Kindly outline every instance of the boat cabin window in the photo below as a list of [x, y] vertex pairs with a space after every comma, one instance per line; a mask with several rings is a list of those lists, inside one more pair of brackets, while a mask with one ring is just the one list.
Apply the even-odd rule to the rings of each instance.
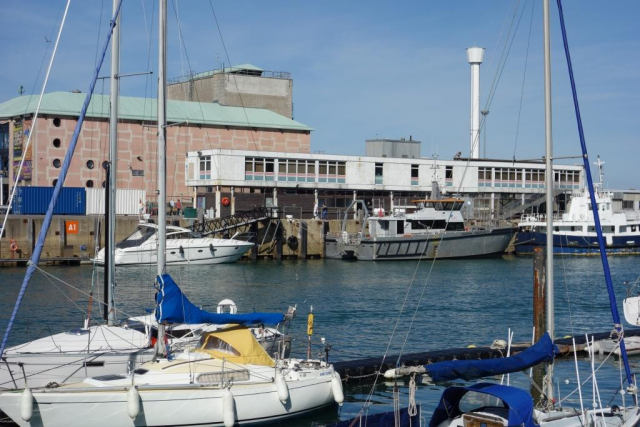
[[459, 211], [462, 207], [464, 203], [465, 202], [434, 202], [433, 205], [434, 209], [442, 211]]
[[430, 229], [437, 230], [444, 230], [446, 226], [446, 231], [460, 231], [464, 230], [464, 223], [451, 221], [447, 225], [446, 220], [410, 220], [412, 230], [426, 230]]
[[387, 231], [389, 228], [389, 221], [387, 220], [382, 220], [378, 221], [379, 226], [381, 230]]
[[462, 397], [458, 403], [459, 410], [463, 413], [473, 412], [486, 407], [495, 407], [506, 408], [506, 406], [502, 400], [487, 394], [469, 391]]
[[215, 336], [202, 337], [207, 340], [202, 347], [203, 350], [209, 350], [221, 352], [230, 354], [235, 356], [239, 356], [241, 355], [235, 348], [225, 341]]
[[405, 221], [401, 220], [395, 222], [397, 222], [397, 234], [404, 234], [404, 225]]
[[156, 234], [156, 229], [149, 227], [137, 227], [136, 231], [120, 242], [116, 244], [116, 248], [124, 249], [125, 248], [136, 247], [141, 245], [145, 242], [151, 237]]
[[636, 232], [637, 229], [635, 225], [633, 226], [631, 226], [631, 230], [632, 232]]
[[174, 232], [167, 234], [167, 239], [182, 239], [197, 238], [201, 237], [195, 233], [194, 233], [190, 231], [182, 231], [178, 232]]

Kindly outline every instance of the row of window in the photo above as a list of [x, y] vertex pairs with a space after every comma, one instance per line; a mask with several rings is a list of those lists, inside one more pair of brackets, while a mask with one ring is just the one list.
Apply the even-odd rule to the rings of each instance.
[[[545, 171], [536, 169], [494, 168], [478, 168], [478, 187], [506, 187], [513, 188], [517, 187], [532, 188], [545, 188]], [[554, 177], [555, 187], [563, 189], [579, 189], [580, 175], [580, 171], [554, 171]]]
[[[555, 232], [581, 232], [586, 231], [590, 233], [595, 233], [596, 231], [594, 226], [588, 226], [553, 226]], [[618, 226], [618, 233], [631, 232], [636, 232], [640, 226], [632, 225], [627, 225], [625, 226]], [[602, 226], [602, 230], [604, 234], [614, 234], [615, 230], [615, 226]], [[540, 227], [539, 232], [546, 233], [546, 227]]]

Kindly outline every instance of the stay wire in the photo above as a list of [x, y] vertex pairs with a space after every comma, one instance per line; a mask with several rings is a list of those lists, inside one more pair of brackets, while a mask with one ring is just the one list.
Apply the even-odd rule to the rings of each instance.
[[517, 119], [515, 141], [514, 146], [513, 159], [515, 159], [520, 127], [521, 115], [523, 103], [526, 77], [528, 64], [530, 46], [532, 30], [533, 26], [532, 26], [534, 14], [535, 5], [535, 1], [533, 1], [531, 7], [531, 14], [527, 45], [525, 59], [523, 75], [521, 89], [519, 106]]

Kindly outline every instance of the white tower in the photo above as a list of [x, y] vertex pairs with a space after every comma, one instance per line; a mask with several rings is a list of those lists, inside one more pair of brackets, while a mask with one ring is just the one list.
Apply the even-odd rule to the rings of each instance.
[[470, 129], [470, 134], [471, 138], [470, 147], [471, 158], [479, 158], [480, 150], [479, 132], [480, 126], [480, 65], [483, 61], [485, 48], [473, 47], [466, 49], [467, 59], [471, 67], [471, 103], [470, 120], [471, 124]]

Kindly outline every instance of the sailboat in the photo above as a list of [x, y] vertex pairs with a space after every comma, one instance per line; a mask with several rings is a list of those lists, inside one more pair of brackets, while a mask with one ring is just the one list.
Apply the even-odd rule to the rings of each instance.
[[[208, 313], [192, 304], [166, 272], [166, 214], [160, 210], [158, 217], [156, 318], [158, 326], [155, 359], [127, 373], [86, 378], [82, 382], [51, 388], [17, 390], [0, 394], [0, 409], [20, 425], [49, 425], [84, 426], [88, 423], [96, 426], [131, 425], [163, 426], [168, 425], [221, 425], [252, 424], [290, 418], [335, 403], [342, 404], [344, 397], [340, 376], [326, 360], [282, 358], [276, 352], [275, 359], [265, 352], [247, 326], [253, 324], [275, 324], [285, 321], [285, 315], [275, 313], [219, 314]], [[166, 198], [165, 115], [166, 67], [166, 0], [159, 0], [158, 160], [158, 181], [159, 201]], [[189, 347], [174, 355], [166, 341], [165, 328], [174, 323], [201, 323], [229, 323], [227, 328], [203, 334], [197, 347]]]
[[[74, 134], [76, 141], [84, 119], [84, 113], [92, 95], [96, 77], [111, 39], [113, 43], [111, 54], [110, 149], [106, 191], [106, 233], [108, 251], [102, 253], [111, 255], [106, 258], [104, 300], [104, 323], [89, 325], [90, 319], [86, 319], [82, 327], [44, 337], [8, 348], [4, 347], [19, 305], [19, 301], [12, 315], [12, 320], [5, 335], [1, 352], [3, 361], [0, 365], [0, 389], [22, 389], [26, 387], [45, 387], [80, 381], [87, 377], [116, 374], [132, 370], [142, 363], [151, 360], [155, 354], [152, 341], [156, 335], [158, 324], [149, 316], [141, 316], [119, 323], [116, 317], [114, 293], [115, 287], [115, 266], [117, 259], [114, 255], [115, 246], [115, 206], [119, 77], [119, 20], [120, 2], [114, 2], [112, 24], [103, 48], [103, 53]], [[174, 325], [166, 338], [169, 345], [183, 346], [198, 341], [203, 333], [215, 331], [221, 327], [220, 323], [215, 324], [205, 323], [189, 325], [184, 323]], [[283, 355], [288, 355], [290, 348], [287, 338], [275, 328], [256, 327], [249, 329], [259, 341], [270, 352], [278, 348], [284, 349]], [[55, 201], [53, 201], [42, 228], [23, 285], [23, 290], [35, 269], [43, 246]], [[73, 139], [54, 191], [59, 194], [75, 145]], [[242, 247], [238, 257], [247, 250], [248, 242], [239, 241]], [[231, 302], [234, 312], [238, 308]]]
[[[456, 386], [445, 389], [429, 423], [430, 427], [497, 426], [512, 426], [579, 427], [587, 425], [634, 426], [640, 423], [640, 409], [637, 398], [637, 386], [630, 370], [620, 318], [618, 312], [607, 258], [605, 242], [602, 231], [581, 120], [565, 27], [561, 0], [557, 1], [564, 44], [577, 118], [585, 171], [610, 304], [619, 349], [626, 375], [627, 386], [625, 392], [631, 394], [633, 405], [626, 407], [594, 405], [593, 409], [583, 409], [581, 396], [581, 410], [556, 406], [553, 387], [553, 361], [558, 350], [553, 343], [554, 329], [553, 266], [553, 198], [551, 115], [549, 0], [543, 0], [543, 13], [545, 57], [545, 114], [547, 214], [547, 249], [546, 269], [547, 321], [547, 331], [539, 342], [525, 351], [514, 356], [505, 358], [474, 361], [450, 361], [415, 367], [403, 367], [386, 371], [385, 376], [389, 378], [412, 374], [425, 374], [435, 381], [449, 381], [457, 379], [472, 380], [490, 376], [522, 371], [539, 363], [547, 362], [547, 375], [544, 393], [545, 405], [542, 409], [534, 409], [532, 396], [528, 392], [511, 386], [485, 382], [481, 382], [468, 386]], [[621, 378], [620, 388], [624, 389]]]

